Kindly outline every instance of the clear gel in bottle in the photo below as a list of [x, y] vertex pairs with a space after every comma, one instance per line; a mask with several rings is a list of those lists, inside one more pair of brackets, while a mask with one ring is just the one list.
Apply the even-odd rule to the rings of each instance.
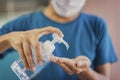
[[33, 57], [35, 64], [36, 70], [34, 71], [26, 70], [22, 63], [21, 59], [17, 59], [16, 62], [15, 60], [11, 66], [11, 68], [19, 78], [21, 80], [30, 80], [35, 77], [38, 75], [36, 74], [39, 74], [46, 66], [50, 61], [50, 56], [53, 56], [53, 54], [52, 54], [55, 49], [55, 48], [54, 44], [57, 43], [62, 43], [67, 47], [65, 48], [69, 49], [69, 46], [67, 42], [62, 39], [64, 38], [61, 38], [56, 34], [51, 35], [53, 36], [53, 40], [52, 41], [48, 40], [45, 41], [42, 45], [42, 56], [43, 62], [44, 62], [41, 66], [36, 63], [35, 54], [33, 49], [32, 53], [33, 51], [32, 55], [33, 53]]

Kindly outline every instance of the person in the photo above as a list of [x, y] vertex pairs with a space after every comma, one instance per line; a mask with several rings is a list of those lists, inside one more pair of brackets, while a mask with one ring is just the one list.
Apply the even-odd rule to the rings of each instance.
[[[11, 47], [18, 51], [23, 62], [25, 67], [28, 69], [32, 70], [36, 69], [33, 67], [35, 66], [31, 55], [30, 45], [33, 45], [36, 53], [36, 59], [38, 64], [42, 64], [43, 63], [41, 57], [42, 54], [40, 49], [41, 45], [38, 40], [40, 35], [41, 38], [44, 34], [47, 34], [51, 32], [59, 34], [59, 36], [62, 36], [62, 33], [58, 30], [60, 29], [63, 33], [65, 37], [64, 38], [68, 43], [70, 45], [70, 49], [67, 51], [62, 44], [60, 46], [56, 44], [57, 49], [53, 52], [55, 56], [51, 57], [51, 62], [40, 74], [38, 78], [40, 80], [92, 80], [109, 80], [110, 78], [110, 71], [111, 63], [116, 62], [117, 58], [108, 32], [107, 26], [105, 22], [102, 18], [93, 15], [87, 14], [82, 12], [82, 9], [86, 1], [87, 0], [50, 0], [49, 4], [43, 11], [39, 11], [24, 15], [10, 22], [3, 26], [0, 30], [0, 51], [1, 53], [7, 49]], [[43, 41], [46, 39], [51, 39], [50, 35], [45, 37], [41, 39]], [[52, 27], [45, 27], [47, 26], [54, 26]], [[89, 67], [90, 63], [91, 61], [91, 66]], [[84, 63], [84, 66], [83, 64], [79, 63]]]

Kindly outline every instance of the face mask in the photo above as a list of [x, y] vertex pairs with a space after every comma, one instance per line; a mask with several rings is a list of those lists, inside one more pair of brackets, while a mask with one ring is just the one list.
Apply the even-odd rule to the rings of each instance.
[[51, 3], [54, 9], [57, 14], [63, 17], [69, 17], [74, 15], [78, 13], [82, 10], [82, 8], [84, 5], [86, 0], [51, 0]]

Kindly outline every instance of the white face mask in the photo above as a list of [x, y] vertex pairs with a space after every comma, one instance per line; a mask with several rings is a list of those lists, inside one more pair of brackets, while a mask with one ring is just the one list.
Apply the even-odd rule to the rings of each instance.
[[82, 10], [82, 8], [84, 5], [86, 1], [87, 0], [51, 0], [51, 3], [53, 7], [57, 14], [63, 17], [69, 17], [74, 15], [78, 13]]

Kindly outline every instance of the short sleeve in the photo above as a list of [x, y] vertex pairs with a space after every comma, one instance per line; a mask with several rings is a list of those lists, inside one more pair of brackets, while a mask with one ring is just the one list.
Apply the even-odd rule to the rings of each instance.
[[5, 34], [8, 33], [12, 32], [13, 31], [22, 31], [26, 30], [26, 29], [28, 25], [27, 19], [28, 15], [25, 15], [21, 16], [18, 18], [7, 23], [0, 29], [0, 36]]
[[117, 61], [117, 57], [114, 49], [112, 43], [110, 36], [108, 32], [107, 26], [105, 21], [102, 19], [100, 18], [96, 20], [96, 40], [97, 44], [96, 49], [96, 55], [94, 63], [95, 61], [95, 67], [103, 64], [116, 62]]
[[[27, 15], [24, 15], [16, 19], [11, 21], [6, 24], [1, 28], [0, 29], [0, 36], [1, 36], [8, 33], [15, 31], [24, 31], [27, 26], [26, 22], [27, 23], [26, 21]], [[13, 51], [13, 49], [11, 48], [7, 50], [3, 53], [3, 54]]]

